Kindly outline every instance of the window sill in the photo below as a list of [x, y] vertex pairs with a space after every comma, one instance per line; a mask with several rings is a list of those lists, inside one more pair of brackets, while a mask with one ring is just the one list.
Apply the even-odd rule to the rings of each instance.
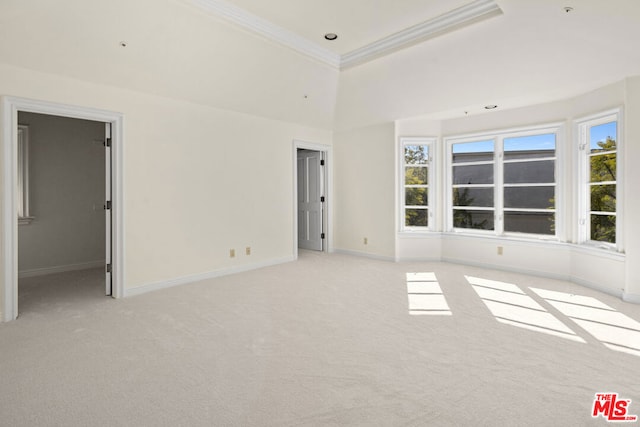
[[31, 222], [35, 220], [35, 217], [19, 217], [18, 220], [18, 225], [27, 225], [31, 224]]
[[488, 233], [468, 231], [469, 232], [453, 231], [447, 232], [425, 231], [409, 231], [405, 230], [398, 233], [398, 238], [403, 239], [433, 239], [437, 238], [450, 239], [474, 239], [488, 241], [498, 242], [509, 245], [509, 243], [527, 246], [542, 246], [564, 248], [579, 253], [606, 258], [619, 261], [624, 261], [626, 257], [625, 252], [620, 252], [613, 246], [595, 242], [589, 242], [580, 244], [560, 241], [557, 238], [548, 236], [538, 237], [534, 235], [528, 236], [524, 236], [506, 235], [498, 236]]
[[456, 230], [444, 233], [445, 236], [457, 238], [473, 238], [487, 240], [493, 240], [507, 242], [513, 242], [529, 244], [560, 245], [565, 245], [566, 243], [559, 241], [555, 236], [551, 236], [519, 234], [511, 234], [495, 235], [493, 231], [488, 232], [479, 230], [477, 231], [461, 231]]
[[440, 232], [434, 231], [426, 229], [419, 229], [409, 230], [405, 229], [398, 232], [397, 235], [400, 238], [426, 238], [439, 237], [443, 234]]
[[580, 244], [574, 244], [571, 246], [579, 252], [591, 255], [595, 255], [612, 259], [617, 260], [623, 260], [627, 257], [624, 252], [620, 252], [613, 246], [595, 242], [588, 242]]

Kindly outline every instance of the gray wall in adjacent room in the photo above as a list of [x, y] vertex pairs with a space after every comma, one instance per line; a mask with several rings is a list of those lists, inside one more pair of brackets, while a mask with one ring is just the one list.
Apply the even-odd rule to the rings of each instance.
[[29, 126], [29, 165], [30, 213], [35, 219], [30, 224], [18, 226], [19, 246], [19, 270], [23, 275], [42, 270], [79, 267], [103, 261], [105, 257], [105, 214], [103, 209], [105, 181], [104, 148], [101, 141], [104, 137], [104, 123], [46, 115], [19, 112], [18, 124]]

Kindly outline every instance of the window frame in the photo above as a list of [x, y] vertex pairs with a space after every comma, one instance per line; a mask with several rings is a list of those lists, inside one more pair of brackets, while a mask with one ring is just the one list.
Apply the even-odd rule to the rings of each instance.
[[[460, 138], [446, 138], [447, 186], [446, 185], [447, 208], [447, 230], [450, 231], [484, 234], [493, 234], [496, 230], [496, 206], [498, 201], [496, 188], [498, 184], [496, 181], [497, 169], [496, 153], [497, 139], [491, 135], [484, 134], [484, 135], [479, 134], [468, 137]], [[481, 189], [488, 188], [493, 188], [493, 207], [472, 207], [466, 210], [493, 212], [494, 220], [494, 230], [489, 230], [470, 228], [458, 228], [454, 227], [454, 218], [453, 191], [454, 187], [459, 188], [477, 188]], [[493, 178], [492, 183], [459, 185], [453, 183], [453, 146], [456, 144], [464, 144], [488, 142], [493, 142], [493, 155], [491, 161], [485, 161], [463, 162], [457, 165], [467, 166], [492, 165], [493, 173]]]
[[34, 219], [30, 214], [30, 200], [29, 193], [30, 189], [29, 174], [29, 126], [18, 124], [17, 131], [17, 183], [16, 181], [17, 189], [17, 209], [18, 225], [24, 225], [29, 224]]
[[[446, 231], [456, 233], [478, 235], [503, 238], [519, 238], [558, 241], [562, 240], [564, 235], [563, 180], [561, 172], [563, 163], [564, 123], [556, 122], [533, 126], [489, 131], [475, 134], [444, 137], [445, 153], [445, 205]], [[504, 144], [504, 139], [540, 135], [555, 134], [555, 157], [536, 158], [529, 161], [554, 160], [554, 183], [555, 205], [554, 209], [518, 208], [507, 208], [505, 212], [553, 212], [555, 216], [555, 234], [545, 234], [505, 231], [505, 213], [504, 200], [505, 188], [524, 187], [533, 187], [535, 183], [522, 183], [525, 185], [504, 184], [504, 165], [517, 163], [511, 160], [505, 161]], [[493, 230], [454, 227], [453, 202], [453, 144], [475, 142], [494, 141], [493, 157], [494, 173], [493, 179], [494, 199], [493, 207], [494, 217], [494, 225]], [[545, 182], [545, 186], [552, 186]]]
[[[624, 252], [622, 228], [623, 224], [623, 181], [622, 183], [624, 158], [623, 149], [624, 145], [623, 138], [622, 107], [598, 113], [575, 120], [574, 125], [576, 137], [577, 167], [578, 174], [577, 197], [578, 212], [577, 219], [577, 243], [589, 247], [597, 248], [620, 252]], [[616, 218], [616, 241], [613, 243], [591, 239], [591, 168], [590, 163], [591, 153], [589, 149], [590, 143], [591, 128], [612, 122], [616, 122], [616, 178], [615, 182], [616, 190], [616, 209], [614, 213]]]
[[[400, 232], [404, 232], [417, 233], [434, 231], [436, 226], [435, 222], [437, 217], [434, 214], [434, 201], [436, 200], [437, 188], [435, 184], [436, 175], [434, 158], [436, 158], [436, 137], [399, 137], [399, 171], [398, 175], [399, 201], [399, 228]], [[415, 165], [409, 165], [405, 164], [405, 146], [427, 146], [428, 153], [427, 166], [427, 184], [417, 188], [427, 188], [427, 203], [426, 207], [419, 206], [418, 209], [423, 209], [427, 210], [428, 225], [426, 227], [420, 226], [406, 226], [406, 209], [413, 207], [405, 205], [406, 196], [405, 171], [406, 166], [415, 167]]]

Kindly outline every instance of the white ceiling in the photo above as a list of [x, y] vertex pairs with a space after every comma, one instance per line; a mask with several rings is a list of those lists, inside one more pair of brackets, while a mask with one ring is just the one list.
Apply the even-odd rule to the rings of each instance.
[[[429, 20], [471, 2], [472, 0], [328, 0], [321, 1], [312, 0], [227, 0], [227, 1], [251, 13], [259, 16], [279, 26], [321, 45], [339, 55], [347, 53], [405, 29]], [[334, 33], [339, 36], [337, 40], [331, 42], [324, 39], [325, 33]]]
[[[599, 0], [497, 0], [504, 14], [341, 73], [335, 124], [336, 128], [351, 128], [395, 118], [418, 116], [437, 118], [449, 118], [484, 112], [484, 105], [496, 104], [503, 109], [548, 102], [581, 94], [632, 75], [640, 75], [640, 0], [613, 0], [604, 2]], [[563, 7], [569, 5], [575, 8], [571, 13], [564, 12]]]
[[[494, 0], [504, 13], [343, 71], [318, 61], [264, 35], [246, 29], [200, 6], [208, 0], [1, 0], [0, 5], [0, 63], [21, 67], [241, 112], [328, 129], [345, 129], [414, 116], [443, 118], [481, 111], [484, 104], [496, 103], [501, 109], [555, 100], [584, 92], [640, 72], [640, 0]], [[272, 28], [282, 28], [333, 54], [343, 54], [413, 25], [430, 19], [472, 0], [326, 0], [322, 2], [306, 0], [226, 0], [231, 4], [259, 17]], [[331, 44], [321, 37], [327, 32], [336, 32], [340, 38]], [[563, 6], [574, 6], [573, 13], [564, 13]], [[120, 40], [127, 40], [127, 48], [119, 47]]]

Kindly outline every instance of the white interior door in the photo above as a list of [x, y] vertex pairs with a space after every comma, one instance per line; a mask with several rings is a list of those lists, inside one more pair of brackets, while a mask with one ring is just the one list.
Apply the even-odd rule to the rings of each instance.
[[105, 289], [106, 295], [112, 295], [112, 211], [112, 199], [111, 176], [112, 167], [111, 156], [112, 149], [111, 144], [112, 139], [111, 130], [111, 123], [105, 123], [105, 199], [105, 241], [106, 245], [105, 262]]
[[323, 247], [323, 182], [322, 165], [323, 161], [321, 152], [308, 150], [298, 150], [297, 155], [298, 222], [298, 248], [322, 251]]

